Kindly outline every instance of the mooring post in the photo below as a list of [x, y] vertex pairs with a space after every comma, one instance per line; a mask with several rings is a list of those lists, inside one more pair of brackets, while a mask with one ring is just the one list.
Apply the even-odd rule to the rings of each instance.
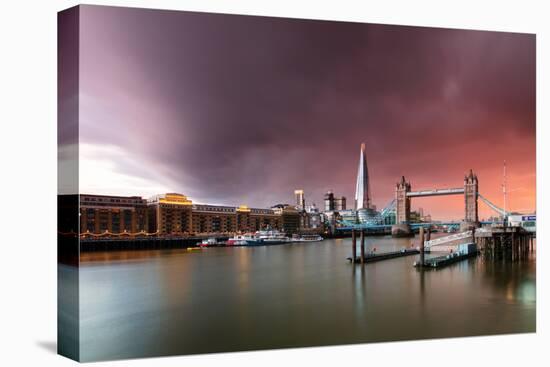
[[424, 227], [421, 226], [419, 230], [420, 246], [419, 245], [420, 253], [420, 266], [423, 267], [424, 265]]
[[519, 239], [519, 248], [520, 258], [521, 260], [524, 259], [524, 235], [522, 234], [520, 234]]
[[361, 264], [364, 264], [365, 260], [365, 233], [364, 229], [361, 230], [360, 239], [360, 252], [361, 260], [360, 258]]
[[516, 261], [517, 259], [517, 245], [515, 236], [515, 232], [513, 230], [511, 234], [512, 253], [512, 261]]
[[356, 234], [355, 229], [352, 229], [352, 263], [355, 263], [356, 261]]

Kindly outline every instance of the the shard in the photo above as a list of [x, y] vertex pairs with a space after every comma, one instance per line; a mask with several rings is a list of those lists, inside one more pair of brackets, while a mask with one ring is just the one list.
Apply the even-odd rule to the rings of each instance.
[[359, 163], [357, 177], [355, 199], [355, 210], [364, 209], [371, 209], [371, 197], [369, 179], [367, 163], [366, 158], [365, 147], [365, 143], [361, 143], [361, 147]]

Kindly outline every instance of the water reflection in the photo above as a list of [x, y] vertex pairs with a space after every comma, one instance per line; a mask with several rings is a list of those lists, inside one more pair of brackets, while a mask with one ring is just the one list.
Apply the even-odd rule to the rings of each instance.
[[357, 317], [364, 315], [366, 302], [367, 293], [366, 272], [366, 264], [360, 265], [351, 265], [352, 269], [352, 278], [354, 282], [354, 290], [353, 294], [354, 298], [355, 310]]
[[[419, 271], [412, 267], [415, 255], [366, 265], [351, 265], [344, 260], [351, 255], [351, 242], [348, 238], [317, 243], [250, 248], [210, 248], [203, 251], [168, 250], [86, 254], [81, 264], [80, 281], [82, 359], [87, 361], [121, 358], [350, 343], [535, 331], [535, 258], [522, 264], [483, 263], [480, 259], [468, 260], [437, 271]], [[367, 238], [367, 249], [383, 252], [409, 247], [410, 239]]]

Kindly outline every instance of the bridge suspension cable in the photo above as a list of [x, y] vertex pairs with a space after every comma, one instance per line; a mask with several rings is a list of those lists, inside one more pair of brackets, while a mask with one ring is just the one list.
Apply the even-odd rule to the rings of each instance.
[[380, 216], [385, 217], [389, 215], [394, 209], [395, 211], [396, 204], [396, 200], [394, 197], [380, 212]]
[[499, 214], [503, 216], [507, 216], [511, 214], [511, 213], [497, 206], [491, 202], [482, 195], [479, 193], [478, 192], [478, 197], [488, 206], [492, 209]]

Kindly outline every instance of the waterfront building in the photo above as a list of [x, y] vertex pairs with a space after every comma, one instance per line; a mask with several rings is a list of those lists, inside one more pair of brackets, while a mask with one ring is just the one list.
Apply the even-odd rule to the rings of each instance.
[[141, 196], [114, 196], [102, 195], [82, 194], [79, 196], [80, 214], [80, 233], [89, 233], [93, 234], [110, 233], [116, 234], [141, 232], [147, 230], [148, 223], [147, 210], [147, 202]]
[[507, 217], [507, 225], [514, 227], [522, 227], [526, 230], [530, 232], [536, 232], [536, 213], [524, 214], [513, 213]]
[[308, 228], [315, 229], [322, 229], [324, 226], [324, 222], [322, 213], [320, 213], [318, 208], [313, 204], [306, 207], [306, 211], [308, 219]]
[[359, 223], [375, 224], [379, 224], [378, 222], [379, 220], [379, 216], [375, 209], [369, 208], [362, 208], [357, 210], [356, 210]]
[[364, 209], [372, 209], [371, 204], [371, 197], [369, 177], [366, 156], [365, 147], [365, 143], [362, 143], [361, 146], [360, 153], [358, 170], [356, 183], [355, 202], [355, 210]]
[[249, 208], [247, 205], [242, 205], [235, 208], [235, 216], [236, 220], [235, 227], [230, 228], [227, 232], [252, 232], [268, 228], [278, 229], [282, 229], [282, 219], [280, 215], [276, 214], [274, 210], [270, 209]]
[[324, 227], [328, 229], [329, 232], [334, 233], [336, 228], [337, 224], [342, 224], [342, 219], [343, 219], [339, 212], [335, 211], [325, 211], [323, 214], [324, 223]]
[[189, 235], [230, 233], [255, 231], [269, 227], [278, 229], [282, 229], [283, 221], [281, 215], [276, 214], [274, 210], [250, 208], [244, 204], [238, 207], [204, 204], [195, 204], [183, 194], [170, 193], [156, 196], [148, 200], [150, 224], [150, 231], [163, 235]]
[[[178, 193], [158, 194], [148, 199], [137, 196], [80, 195], [80, 234], [131, 235], [155, 234], [159, 236], [183, 236], [253, 232], [268, 228], [283, 230], [289, 234], [296, 233], [302, 227], [310, 227], [310, 219], [305, 210], [298, 211], [296, 207], [285, 204], [277, 206], [271, 209], [253, 208], [243, 205], [237, 207], [194, 203], [186, 196]], [[305, 221], [301, 218], [302, 214], [307, 217]]]
[[276, 213], [273, 209], [250, 208], [250, 214], [249, 231], [257, 231], [263, 229], [269, 228], [282, 230], [284, 225], [284, 218], [280, 215]]
[[340, 215], [342, 221], [350, 224], [354, 224], [358, 222], [358, 215], [357, 211], [352, 209], [347, 209], [349, 210], [343, 210], [339, 211], [339, 215]]
[[223, 233], [252, 232], [267, 228], [281, 229], [282, 225], [282, 221], [280, 216], [270, 209], [264, 209], [250, 208], [246, 205], [242, 205], [238, 207], [201, 204], [194, 204], [192, 207], [192, 222], [193, 234]]
[[[236, 232], [239, 219], [243, 222], [235, 207], [210, 205], [204, 204], [193, 204], [191, 208], [192, 216], [192, 233], [196, 234], [215, 233], [221, 233]], [[248, 219], [246, 223], [248, 229]]]
[[301, 216], [299, 211], [293, 206], [286, 204], [278, 204], [272, 207], [276, 215], [280, 215], [281, 219], [281, 230], [290, 235], [291, 234], [298, 233], [301, 227]]
[[176, 193], [169, 193], [153, 196], [147, 200], [149, 219], [149, 232], [153, 232], [162, 235], [170, 234], [185, 235], [192, 232], [192, 202], [184, 195]]

